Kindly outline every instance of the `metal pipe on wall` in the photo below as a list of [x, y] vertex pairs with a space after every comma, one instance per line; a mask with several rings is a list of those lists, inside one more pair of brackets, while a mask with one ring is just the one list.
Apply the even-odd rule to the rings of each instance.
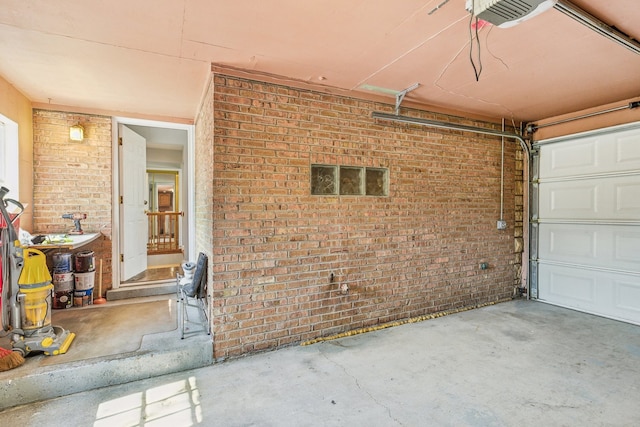
[[640, 107], [640, 101], [633, 101], [628, 104], [582, 115], [568, 118], [548, 123], [541, 124], [529, 123], [525, 126], [528, 133], [533, 133], [537, 130], [541, 128], [553, 126], [579, 120], [593, 117], [618, 111], [629, 109], [634, 109]]
[[[503, 216], [504, 206], [504, 141], [504, 135], [501, 138], [501, 179], [500, 183], [501, 187], [500, 200], [500, 216], [499, 220], [502, 222], [504, 220]], [[502, 122], [502, 126], [501, 128], [502, 132], [505, 132], [505, 120], [503, 117]]]
[[379, 112], [373, 112], [371, 118], [411, 124], [415, 124], [430, 127], [452, 130], [457, 130], [475, 133], [497, 136], [512, 139], [516, 139], [520, 144], [522, 149], [526, 152], [528, 161], [530, 150], [526, 142], [521, 136], [514, 133], [505, 132], [484, 128], [440, 121], [403, 116]]
[[[530, 162], [531, 154], [530, 149], [524, 138], [517, 134], [490, 129], [447, 122], [396, 115], [380, 112], [372, 112], [372, 118], [377, 119], [423, 126], [450, 130], [454, 130], [496, 136], [510, 139], [514, 139], [518, 141], [525, 155], [525, 158], [523, 163], [524, 181], [528, 182], [530, 174]], [[522, 272], [521, 283], [524, 282], [527, 290], [527, 299], [530, 298], [529, 284], [526, 264], [529, 262], [529, 244], [525, 241], [523, 248]], [[528, 197], [523, 197], [523, 235], [528, 236], [527, 230], [529, 226], [529, 214]]]

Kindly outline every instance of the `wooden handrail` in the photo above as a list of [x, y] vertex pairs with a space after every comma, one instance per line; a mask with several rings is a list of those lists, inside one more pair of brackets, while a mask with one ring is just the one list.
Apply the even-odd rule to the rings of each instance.
[[178, 253], [182, 252], [180, 245], [179, 233], [180, 227], [180, 217], [184, 216], [184, 212], [146, 212], [148, 219], [148, 234], [147, 255], [159, 254]]

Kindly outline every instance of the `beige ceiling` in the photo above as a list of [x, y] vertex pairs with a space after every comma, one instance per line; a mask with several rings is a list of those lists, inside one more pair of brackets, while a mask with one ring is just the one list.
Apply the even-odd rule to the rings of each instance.
[[[425, 104], [427, 108], [457, 110], [475, 115], [530, 121], [640, 96], [640, 56], [602, 37], [554, 9], [507, 30], [488, 25], [480, 29], [482, 72], [477, 82], [469, 59], [470, 15], [465, 9], [465, 0], [253, 0], [3, 0], [0, 9], [0, 74], [35, 103], [190, 120], [195, 117], [212, 63], [281, 76], [283, 81], [296, 80], [363, 93], [362, 84], [400, 91], [418, 82], [419, 88], [409, 93], [405, 100]], [[640, 7], [637, 0], [573, 0], [572, 2], [633, 37], [640, 40]], [[391, 94], [388, 103], [396, 103]]]

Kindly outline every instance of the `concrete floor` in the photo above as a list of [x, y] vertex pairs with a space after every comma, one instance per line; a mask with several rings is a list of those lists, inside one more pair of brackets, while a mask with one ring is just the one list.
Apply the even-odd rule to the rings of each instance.
[[14, 408], [0, 412], [0, 425], [39, 426], [192, 426], [556, 426], [631, 426], [640, 424], [640, 327], [597, 317], [537, 302], [518, 300], [420, 322], [306, 346], [295, 346], [182, 372], [100, 389]]

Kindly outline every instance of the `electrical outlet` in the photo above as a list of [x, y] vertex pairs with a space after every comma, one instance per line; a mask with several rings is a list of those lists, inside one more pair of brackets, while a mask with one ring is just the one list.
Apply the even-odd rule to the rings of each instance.
[[505, 230], [507, 228], [507, 224], [506, 221], [502, 220], [498, 220], [497, 223], [497, 229], [500, 230]]

